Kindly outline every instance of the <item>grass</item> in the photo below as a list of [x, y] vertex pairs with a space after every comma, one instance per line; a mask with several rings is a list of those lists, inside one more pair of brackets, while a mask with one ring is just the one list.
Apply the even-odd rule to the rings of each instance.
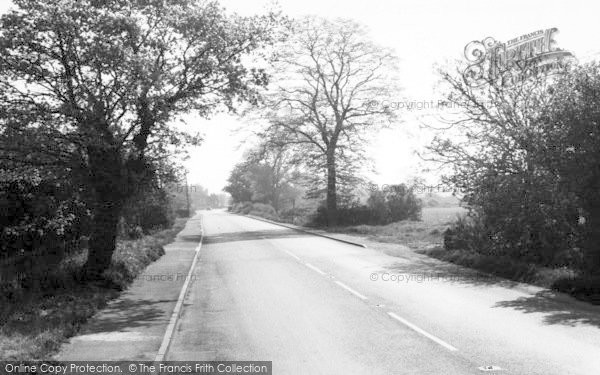
[[443, 233], [459, 215], [463, 214], [467, 211], [461, 207], [425, 207], [422, 211], [422, 219], [419, 221], [405, 221], [397, 222], [386, 225], [362, 225], [338, 228], [332, 229], [332, 231], [350, 234], [356, 234], [365, 236], [370, 240], [381, 242], [393, 243], [397, 243], [405, 245], [416, 250], [422, 250], [443, 245]]
[[245, 202], [236, 204], [231, 208], [231, 212], [236, 213], [247, 215], [251, 215], [261, 217], [270, 220], [277, 221], [281, 221], [274, 208], [270, 205], [261, 203], [251, 202]]
[[586, 276], [578, 274], [575, 270], [565, 267], [551, 268], [521, 261], [506, 256], [492, 256], [465, 250], [446, 250], [440, 246], [430, 249], [424, 250], [420, 252], [433, 258], [463, 266], [514, 281], [527, 283], [550, 289], [559, 292], [566, 293], [579, 300], [591, 303], [600, 306], [600, 276]]
[[186, 219], [178, 219], [173, 227], [135, 240], [119, 241], [113, 257], [113, 264], [106, 273], [108, 282], [104, 283], [93, 282], [89, 283], [79, 283], [77, 279], [87, 255], [85, 250], [61, 262], [58, 268], [44, 280], [43, 287], [32, 290], [17, 290], [8, 301], [3, 301], [0, 306], [0, 360], [47, 360], [58, 351], [62, 343], [68, 338], [76, 334], [80, 328], [93, 314], [119, 295], [119, 290], [125, 289], [146, 266], [164, 254], [163, 246], [173, 241], [177, 233], [183, 229]]
[[570, 277], [574, 277], [574, 272], [567, 268], [550, 268], [516, 260], [509, 257], [499, 256], [491, 256], [465, 250], [445, 250], [442, 246], [421, 251], [428, 256], [448, 262], [478, 270], [483, 272], [515, 281], [527, 283], [547, 288], [551, 288], [557, 280]]
[[557, 268], [544, 267], [503, 256], [492, 256], [466, 250], [446, 250], [443, 246], [443, 238], [444, 232], [459, 216], [467, 212], [462, 207], [426, 207], [422, 209], [422, 221], [403, 221], [382, 226], [362, 225], [332, 229], [333, 232], [361, 235], [372, 241], [405, 245], [419, 253], [447, 262], [470, 268], [514, 281], [527, 283], [570, 294], [576, 298], [596, 304], [600, 304], [600, 280], [580, 277], [571, 269], [565, 267]]

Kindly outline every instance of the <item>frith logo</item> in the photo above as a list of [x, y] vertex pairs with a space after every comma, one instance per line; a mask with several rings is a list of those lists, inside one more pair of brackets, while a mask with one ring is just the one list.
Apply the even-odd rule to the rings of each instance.
[[555, 37], [558, 32], [557, 27], [544, 30], [540, 30], [512, 39], [505, 43], [499, 42], [491, 37], [486, 38], [481, 41], [473, 41], [465, 46], [464, 54], [469, 63], [463, 74], [470, 86], [477, 86], [493, 83], [499, 83], [503, 85], [509, 85], [532, 76], [542, 73], [551, 73], [559, 71], [575, 58], [570, 52], [557, 47]]

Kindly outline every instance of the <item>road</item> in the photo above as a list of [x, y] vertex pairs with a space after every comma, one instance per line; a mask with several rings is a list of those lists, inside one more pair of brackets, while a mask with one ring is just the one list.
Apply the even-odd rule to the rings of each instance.
[[539, 375], [600, 374], [600, 309], [587, 305], [545, 296], [543, 291], [492, 279], [451, 274], [445, 264], [408, 251], [402, 256], [391, 256], [377, 249], [358, 247], [307, 234], [249, 218], [218, 211], [204, 211], [204, 241], [183, 308], [166, 357], [170, 360], [273, 360], [273, 374], [483, 374], [481, 367], [495, 370], [489, 373]]

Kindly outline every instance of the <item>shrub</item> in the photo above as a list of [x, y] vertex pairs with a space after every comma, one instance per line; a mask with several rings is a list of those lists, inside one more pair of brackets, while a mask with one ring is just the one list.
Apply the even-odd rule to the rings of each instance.
[[0, 170], [0, 242], [0, 289], [4, 290], [16, 287], [37, 288], [44, 284], [53, 270], [63, 259], [79, 250], [81, 239], [90, 232], [90, 218], [80, 193], [65, 177], [48, 170], [40, 170], [36, 168], [22, 169], [15, 168], [10, 170]]
[[230, 211], [236, 213], [245, 214], [249, 214], [252, 208], [252, 202], [246, 201], [248, 202], [239, 202], [232, 205]]
[[140, 238], [140, 228], [143, 234], [148, 234], [154, 231], [164, 229], [172, 226], [175, 220], [176, 213], [171, 200], [166, 190], [153, 187], [149, 187], [140, 192], [135, 197], [131, 198], [124, 208], [121, 215], [123, 220], [119, 234], [123, 237], [133, 239]]
[[569, 294], [578, 299], [590, 302], [597, 305], [600, 305], [600, 276], [587, 276], [579, 276], [572, 278], [563, 278], [558, 280], [552, 285], [552, 289], [561, 292]]
[[493, 248], [492, 238], [494, 237], [484, 226], [482, 220], [471, 212], [471, 216], [459, 217], [452, 227], [448, 228], [444, 233], [444, 248], [447, 250], [467, 250], [488, 255], [492, 255], [488, 250]]
[[0, 170], [0, 206], [2, 210], [0, 214], [0, 256], [9, 256], [26, 253], [36, 252], [36, 257], [63, 253], [71, 248], [70, 244], [79, 240], [81, 236], [89, 233], [89, 217], [86, 207], [76, 189], [66, 183], [51, 173], [44, 173], [34, 169], [25, 171], [9, 171]]
[[367, 210], [360, 210], [354, 209], [356, 218], [354, 221], [358, 221], [358, 224], [366, 224], [370, 223], [375, 224], [386, 224], [391, 219], [391, 211], [387, 201], [386, 200], [386, 195], [383, 191], [377, 190], [371, 193], [367, 201]]
[[[356, 204], [352, 206], [342, 207], [338, 208], [338, 225], [359, 225], [363, 224], [380, 225], [385, 225], [394, 222], [405, 220], [419, 220], [421, 212], [421, 202], [405, 184], [392, 185], [384, 190], [375, 190], [371, 192], [366, 205], [362, 205]], [[325, 207], [320, 206], [313, 218], [312, 223], [319, 226], [327, 225], [327, 211]]]
[[245, 215], [252, 215], [262, 217], [271, 220], [280, 220], [280, 218], [273, 206], [263, 203], [243, 202], [232, 204], [229, 210], [230, 212], [237, 213]]
[[276, 220], [279, 218], [276, 212], [276, 211], [271, 205], [262, 203], [253, 203], [249, 212], [249, 214], [253, 215], [258, 216], [272, 220]]
[[552, 185], [539, 176], [536, 181], [516, 176], [502, 176], [480, 181], [481, 185], [474, 189], [465, 198], [471, 207], [468, 217], [455, 223], [445, 234], [445, 245], [448, 250], [462, 248], [488, 255], [501, 255], [544, 266], [567, 266], [579, 268], [581, 260], [578, 241], [580, 237], [577, 222], [578, 215], [575, 201], [559, 191], [551, 189]]
[[393, 222], [410, 219], [411, 220], [418, 220], [420, 219], [422, 204], [412, 191], [404, 183], [399, 185], [392, 185], [390, 189], [386, 192], [385, 197], [386, 204], [388, 208], [390, 217], [387, 222]]
[[312, 214], [314, 210], [309, 207], [294, 207], [296, 208], [291, 208], [283, 210], [279, 213], [279, 218], [283, 221], [298, 225], [305, 225], [310, 223], [310, 219]]

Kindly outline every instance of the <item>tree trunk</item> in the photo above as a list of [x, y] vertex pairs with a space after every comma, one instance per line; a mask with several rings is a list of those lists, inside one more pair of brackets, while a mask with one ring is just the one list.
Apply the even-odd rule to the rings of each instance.
[[88, 247], [88, 258], [85, 267], [85, 275], [89, 280], [102, 279], [102, 274], [110, 265], [116, 245], [116, 240], [120, 215], [128, 192], [128, 183], [118, 151], [112, 147], [103, 146], [89, 150], [90, 166], [90, 175], [89, 186], [94, 192], [94, 196], [92, 225], [93, 225]]
[[89, 242], [88, 258], [85, 267], [86, 277], [90, 279], [97, 279], [102, 278], [102, 273], [110, 266], [112, 258], [116, 245], [117, 231], [120, 212], [120, 205], [109, 199], [103, 199], [103, 202], [98, 202], [98, 205], [94, 212], [92, 233]]
[[327, 153], [327, 191], [326, 200], [327, 214], [328, 226], [331, 227], [335, 226], [337, 223], [337, 194], [336, 173], [336, 169], [334, 151]]
[[584, 272], [591, 275], [600, 275], [600, 205], [596, 201], [590, 210], [588, 221], [586, 224], [588, 228], [586, 235], [585, 248]]

